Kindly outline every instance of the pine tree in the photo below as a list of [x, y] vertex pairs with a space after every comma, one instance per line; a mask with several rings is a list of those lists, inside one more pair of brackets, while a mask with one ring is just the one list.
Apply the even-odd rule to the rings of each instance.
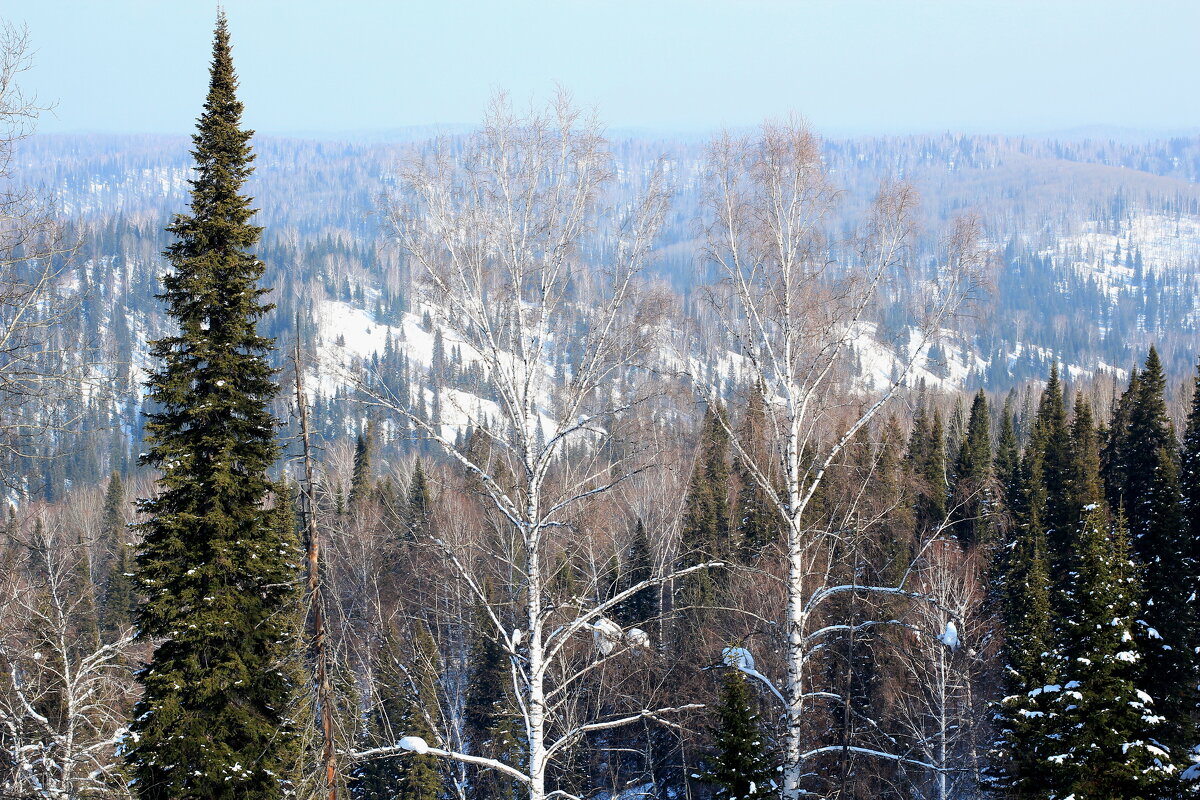
[[226, 21], [222, 14], [216, 24], [209, 91], [194, 139], [191, 214], [177, 215], [168, 230], [176, 239], [164, 252], [174, 270], [163, 278], [165, 302], [180, 331], [150, 344], [160, 367], [149, 379], [148, 452], [143, 462], [162, 470], [157, 497], [142, 501], [144, 542], [136, 566], [137, 586], [145, 598], [138, 610], [139, 639], [156, 645], [151, 663], [138, 675], [145, 691], [133, 714], [132, 744], [127, 754], [137, 795], [148, 800], [279, 798], [286, 792], [281, 777], [294, 759], [295, 737], [284, 717], [294, 686], [279, 664], [295, 647], [291, 610], [298, 604], [294, 590], [297, 543], [277, 518], [289, 510], [268, 507], [272, 486], [266, 474], [278, 455], [275, 421], [267, 406], [278, 390], [267, 357], [274, 343], [256, 332], [257, 321], [271, 307], [259, 301], [268, 290], [256, 286], [264, 265], [247, 250], [258, 241], [261, 230], [250, 224], [250, 199], [238, 192], [251, 172], [250, 132], [242, 129]]
[[743, 673], [739, 670], [728, 670], [723, 683], [717, 712], [718, 720], [713, 732], [716, 750], [704, 779], [716, 788], [712, 796], [720, 800], [766, 800], [777, 796], [774, 761], [759, 719], [757, 704]]

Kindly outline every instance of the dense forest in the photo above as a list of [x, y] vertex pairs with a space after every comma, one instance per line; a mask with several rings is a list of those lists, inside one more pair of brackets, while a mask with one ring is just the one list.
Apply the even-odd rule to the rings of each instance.
[[1131, 142], [955, 136], [824, 141], [800, 123], [774, 123], [701, 141], [617, 138], [563, 95], [523, 113], [498, 94], [477, 129], [346, 142], [260, 139], [245, 129], [224, 16], [217, 25], [208, 93], [194, 138], [30, 136], [37, 108], [15, 91], [28, 42], [6, 28], [0, 94], [0, 463], [6, 500], [0, 540], [0, 796], [19, 798], [309, 798], [395, 800], [878, 798], [882, 800], [1187, 798], [1200, 793], [1200, 316], [1200, 139]]

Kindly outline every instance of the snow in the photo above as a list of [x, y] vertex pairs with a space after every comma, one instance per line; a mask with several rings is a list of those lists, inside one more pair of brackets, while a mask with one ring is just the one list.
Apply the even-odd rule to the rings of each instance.
[[430, 748], [426, 741], [421, 737], [415, 736], [404, 736], [397, 742], [397, 746], [406, 751], [412, 752], [419, 755], [427, 754]]
[[744, 672], [755, 670], [755, 661], [753, 656], [748, 649], [741, 647], [732, 647], [727, 647], [722, 650], [722, 658], [723, 662], [726, 666], [734, 668]]
[[625, 640], [630, 647], [635, 649], [646, 650], [650, 648], [651, 642], [648, 634], [640, 628], [634, 627], [625, 633]]
[[597, 648], [604, 657], [610, 655], [622, 641], [622, 629], [617, 623], [605, 617], [600, 617], [596, 622], [592, 624], [594, 640]]
[[955, 623], [951, 620], [947, 622], [943, 633], [937, 636], [937, 640], [947, 647], [952, 651], [957, 650], [960, 645], [960, 641]]

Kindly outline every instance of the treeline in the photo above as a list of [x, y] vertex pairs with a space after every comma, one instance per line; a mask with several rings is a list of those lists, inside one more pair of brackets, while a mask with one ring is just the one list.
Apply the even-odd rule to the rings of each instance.
[[[1069, 400], [1055, 369], [1026, 420], [1015, 392], [999, 404], [980, 391], [969, 404], [926, 390], [858, 436], [824, 484], [805, 522], [841, 540], [834, 562], [815, 566], [842, 582], [902, 587], [883, 599], [851, 593], [822, 615], [829, 639], [813, 659], [809, 721], [814, 748], [812, 789], [824, 796], [906, 798], [987, 797], [1183, 797], [1197, 740], [1197, 559], [1200, 555], [1200, 400], [1193, 405], [1181, 441], [1166, 409], [1162, 365], [1153, 349], [1111, 408], [1094, 408], [1084, 385]], [[753, 390], [730, 405], [706, 409], [693, 430], [660, 436], [656, 471], [570, 522], [575, 535], [550, 554], [555, 592], [599, 603], [656, 575], [718, 560], [725, 564], [634, 592], [608, 614], [617, 645], [597, 629], [595, 646], [627, 652], [572, 686], [579, 715], [619, 715], [631, 699], [647, 692], [663, 706], [705, 704], [672, 720], [586, 735], [548, 784], [579, 796], [638, 787], [654, 796], [775, 797], [780, 743], [778, 686], [782, 634], [770, 620], [781, 596], [782, 531], [741, 453], [772, 448], [762, 393]], [[513, 543], [474, 475], [443, 459], [414, 458], [381, 471], [375, 424], [350, 443], [338, 442], [325, 453], [318, 490], [340, 751], [370, 751], [409, 736], [520, 765], [524, 738], [521, 703], [508, 678], [509, 651], [480, 615], [499, 613], [506, 630], [520, 629], [521, 603], [497, 590], [513, 580]], [[0, 691], [8, 721], [4, 748], [40, 747], [36, 768], [69, 785], [84, 772], [108, 775], [118, 795], [119, 762], [102, 745], [119, 735], [135, 695], [128, 669], [145, 655], [130, 639], [133, 494], [115, 474], [104, 489], [74, 489], [63, 504], [21, 506], [3, 530], [5, 657], [21, 677]], [[341, 766], [346, 793], [353, 798], [521, 797], [523, 788], [493, 771], [427, 756], [393, 753]], [[481, 577], [490, 602], [482, 606], [439, 542], [449, 541]], [[481, 463], [501, 464], [479, 431], [464, 446]], [[311, 726], [294, 777], [300, 786], [317, 752]], [[291, 713], [312, 725], [303, 691]], [[21, 786], [25, 778], [9, 772], [6, 786]]]

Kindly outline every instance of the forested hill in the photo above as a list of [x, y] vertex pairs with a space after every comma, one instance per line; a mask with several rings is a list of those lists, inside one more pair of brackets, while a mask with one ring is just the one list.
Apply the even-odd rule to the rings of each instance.
[[[1200, 137], [1138, 142], [944, 135], [835, 140], [823, 144], [832, 179], [842, 191], [828, 239], [834, 259], [854, 220], [860, 219], [884, 178], [908, 180], [921, 192], [921, 257], [931, 259], [951, 217], [978, 214], [995, 259], [989, 270], [991, 288], [929, 354], [919, 378], [942, 385], [1001, 391], [1045, 375], [1052, 361], [1061, 362], [1067, 379], [1086, 379], [1102, 371], [1123, 377], [1150, 343], [1156, 343], [1168, 373], [1186, 375], [1195, 356], [1200, 263]], [[427, 146], [432, 131], [423, 128], [380, 138], [336, 141], [256, 137], [252, 189], [265, 235], [259, 250], [277, 309], [264, 320], [264, 332], [290, 343], [299, 318], [311, 348], [344, 361], [363, 359], [404, 387], [425, 386], [433, 403], [452, 390], [488, 395], [459, 352], [410, 304], [409, 271], [389, 238], [384, 199], [394, 189], [396, 165], [406, 152]], [[164, 225], [187, 204], [190, 141], [185, 137], [40, 135], [21, 144], [15, 166], [16, 180], [47, 188], [82, 243], [67, 290], [79, 296], [81, 314], [56, 335], [95, 363], [91, 374], [108, 378], [99, 393], [81, 384], [82, 426], [92, 431], [80, 459], [37, 463], [52, 497], [71, 479], [93, 479], [130, 464], [140, 445], [139, 417], [147, 340], [166, 330], [155, 277], [163, 270]], [[738, 390], [726, 356], [732, 346], [709, 321], [697, 290], [714, 276], [700, 255], [704, 220], [698, 220], [706, 144], [702, 139], [616, 138], [617, 192], [634, 195], [656, 158], [666, 157], [673, 186], [672, 202], [651, 265], [679, 300], [680, 319], [693, 318], [709, 340], [698, 354]], [[888, 345], [908, 323], [912, 286], [894, 281], [878, 327], [866, 330], [857, 347], [857, 363], [869, 383], [887, 379], [897, 355]], [[351, 390], [328, 371], [318, 378], [317, 432], [331, 439], [360, 429], [362, 409], [344, 400]]]

